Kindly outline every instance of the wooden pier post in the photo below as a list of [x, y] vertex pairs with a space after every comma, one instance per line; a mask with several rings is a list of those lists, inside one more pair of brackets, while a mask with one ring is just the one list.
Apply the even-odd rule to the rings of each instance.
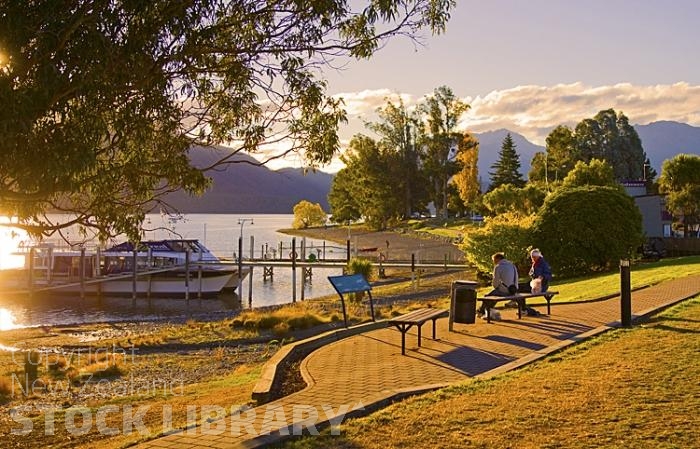
[[47, 265], [46, 270], [47, 281], [47, 285], [51, 285], [53, 281], [53, 247], [49, 247], [47, 251], [48, 251]]
[[137, 249], [135, 244], [134, 246], [132, 257], [132, 294], [132, 302], [135, 304], [137, 293]]
[[263, 281], [266, 282], [268, 277], [269, 277], [271, 282], [274, 281], [274, 267], [272, 266], [266, 267], [268, 266], [263, 266]]
[[292, 238], [292, 244], [291, 248], [290, 257], [292, 261], [292, 302], [295, 303], [296, 301], [296, 242], [295, 238]]
[[190, 264], [190, 252], [188, 248], [185, 252], [185, 297], [186, 301], [189, 301], [189, 292]]
[[[248, 298], [249, 308], [252, 308], [252, 303], [253, 281], [253, 265], [250, 265], [249, 270], [249, 285]], [[250, 235], [250, 259], [253, 260], [254, 258], [254, 235]]]
[[[35, 248], [29, 248], [28, 275], [28, 288], [31, 294], [34, 288], [34, 266]], [[49, 264], [49, 272], [51, 269], [51, 262], [50, 258], [48, 262]]]
[[[94, 265], [95, 265], [94, 269], [95, 277], [98, 278], [102, 276], [101, 263], [101, 248], [98, 246], [96, 250], [96, 257]], [[98, 282], [96, 285], [96, 289], [98, 298], [102, 295], [102, 282]]]
[[415, 280], [415, 255], [413, 252], [411, 255], [411, 281], [415, 291], [417, 287]]
[[203, 279], [202, 266], [200, 263], [198, 266], [198, 299], [202, 300], [202, 283]]
[[[152, 275], [149, 274], [147, 277], [147, 283], [146, 294], [150, 302], [152, 290]], [[152, 267], [152, 248], [150, 247], [148, 249], [147, 264], [147, 268], [149, 271]]]
[[242, 268], [242, 236], [239, 236], [238, 243], [238, 258], [237, 262], [238, 272], [238, 285], [236, 293], [237, 293], [239, 300], [243, 301], [242, 300], [242, 285], [243, 281], [242, 274], [243, 273]]
[[86, 265], [85, 260], [85, 248], [81, 246], [80, 253], [80, 295], [81, 299], [85, 299], [85, 269]]
[[[304, 301], [305, 297], [305, 292], [306, 280], [305, 269], [306, 268], [302, 267], [301, 291], [301, 301]], [[301, 260], [304, 261], [306, 260], [306, 237], [303, 237], [301, 243], [300, 254], [301, 252]]]

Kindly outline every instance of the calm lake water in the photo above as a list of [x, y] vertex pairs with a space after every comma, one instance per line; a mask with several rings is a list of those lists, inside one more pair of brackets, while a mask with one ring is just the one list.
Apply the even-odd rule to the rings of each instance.
[[[241, 308], [258, 307], [292, 302], [292, 276], [291, 269], [274, 268], [274, 281], [263, 281], [261, 268], [253, 272], [252, 303], [248, 303], [250, 279], [244, 279], [241, 302], [237, 294], [225, 294], [216, 299], [154, 299], [138, 298], [135, 302], [128, 298], [89, 298], [69, 297], [62, 295], [45, 295], [41, 297], [25, 298], [9, 297], [0, 292], [0, 330], [29, 326], [70, 324], [93, 322], [127, 321], [215, 317], [231, 315]], [[293, 215], [188, 214], [179, 219], [172, 219], [158, 215], [149, 215], [144, 227], [152, 230], [146, 232], [145, 239], [152, 240], [171, 238], [197, 238], [220, 258], [230, 259], [237, 255], [239, 236], [243, 235], [243, 258], [250, 257], [252, 235], [256, 259], [266, 252], [269, 257], [278, 256], [281, 243], [284, 258], [289, 254], [292, 237], [275, 231], [291, 227]], [[340, 269], [324, 269], [316, 268], [313, 273], [312, 283], [305, 286], [304, 297], [308, 299], [335, 293], [327, 280], [326, 276], [340, 274]], [[322, 257], [324, 250], [326, 259], [344, 259], [346, 249], [333, 243], [306, 239], [307, 255], [312, 252]], [[297, 301], [301, 298], [300, 283], [301, 271], [297, 271]], [[296, 238], [297, 248], [301, 243], [301, 238]]]

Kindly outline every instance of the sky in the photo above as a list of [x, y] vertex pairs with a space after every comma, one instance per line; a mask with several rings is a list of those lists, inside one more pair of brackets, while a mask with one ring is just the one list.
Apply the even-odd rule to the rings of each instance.
[[[534, 143], [542, 145], [550, 130], [561, 123], [572, 126], [604, 109], [612, 108], [626, 114], [632, 124], [646, 124], [661, 120], [673, 120], [700, 127], [700, 26], [696, 25], [700, 14], [700, 0], [588, 0], [584, 2], [569, 0], [458, 0], [445, 34], [434, 36], [424, 33], [422, 46], [404, 37], [395, 38], [368, 60], [342, 60], [343, 68], [323, 71], [331, 95], [344, 98], [350, 121], [338, 131], [344, 146], [355, 133], [366, 132], [362, 121], [375, 119], [374, 111], [386, 103], [386, 99], [402, 97], [409, 106], [421, 101], [437, 87], [445, 85], [472, 107], [459, 123], [462, 131], [481, 132], [505, 128], [520, 133]], [[299, 159], [292, 158], [281, 164], [299, 165]], [[333, 171], [341, 167], [336, 163], [322, 170]]]

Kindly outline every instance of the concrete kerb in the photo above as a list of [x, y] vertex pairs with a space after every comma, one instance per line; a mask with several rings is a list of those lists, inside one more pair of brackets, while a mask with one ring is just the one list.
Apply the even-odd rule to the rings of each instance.
[[[388, 322], [384, 320], [374, 322], [366, 323], [346, 328], [329, 331], [319, 335], [286, 345], [277, 351], [266, 363], [263, 368], [261, 376], [254, 388], [252, 394], [252, 398], [260, 405], [270, 401], [272, 392], [278, 385], [281, 380], [282, 373], [279, 367], [285, 365], [290, 362], [302, 359], [315, 350], [330, 343], [352, 336], [362, 333], [383, 328], [388, 326]], [[305, 381], [308, 376], [304, 376]]]

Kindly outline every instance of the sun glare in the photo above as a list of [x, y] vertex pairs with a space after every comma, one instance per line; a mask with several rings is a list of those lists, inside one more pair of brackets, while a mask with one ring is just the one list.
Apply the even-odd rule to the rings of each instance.
[[[24, 256], [18, 255], [17, 250], [20, 241], [24, 240], [26, 237], [23, 233], [13, 229], [4, 228], [0, 228], [0, 269], [19, 268], [24, 265]], [[7, 219], [3, 219], [2, 222], [7, 223]]]
[[20, 327], [15, 321], [14, 317], [11, 311], [7, 309], [0, 308], [0, 331], [4, 331], [14, 329]]

